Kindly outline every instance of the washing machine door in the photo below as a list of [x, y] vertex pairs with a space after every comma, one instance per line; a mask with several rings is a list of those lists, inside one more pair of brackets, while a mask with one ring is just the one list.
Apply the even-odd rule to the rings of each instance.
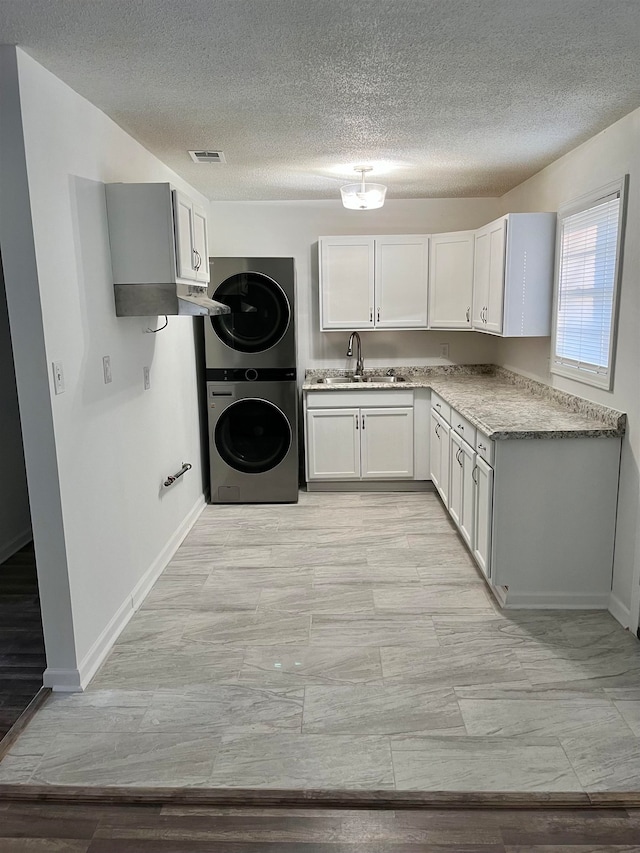
[[284, 336], [291, 321], [291, 309], [289, 301], [283, 289], [274, 279], [262, 273], [248, 271], [235, 274], [226, 279], [215, 289], [212, 298], [230, 307], [231, 314], [209, 317], [214, 332], [225, 345], [234, 350], [245, 353], [257, 353], [266, 351], [275, 346]]
[[264, 473], [273, 469], [286, 457], [292, 442], [292, 431], [286, 416], [275, 404], [259, 399], [244, 399], [230, 405], [221, 415], [215, 428], [214, 439], [217, 450], [220, 456], [228, 466], [243, 473], [256, 474]]

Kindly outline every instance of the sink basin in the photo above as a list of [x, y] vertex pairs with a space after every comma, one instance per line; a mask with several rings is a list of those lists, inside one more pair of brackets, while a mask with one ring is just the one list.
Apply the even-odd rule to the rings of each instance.
[[403, 382], [405, 381], [404, 377], [393, 375], [383, 375], [379, 376], [372, 376], [368, 377], [367, 381], [371, 383], [390, 383]]
[[331, 376], [322, 378], [318, 380], [318, 384], [340, 384], [353, 383], [354, 381], [353, 376]]

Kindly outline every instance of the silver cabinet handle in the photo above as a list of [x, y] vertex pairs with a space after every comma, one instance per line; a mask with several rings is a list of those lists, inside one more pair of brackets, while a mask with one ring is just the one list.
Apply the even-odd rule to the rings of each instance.
[[439, 425], [437, 422], [435, 425], [435, 434], [438, 439], [440, 436], [440, 434], [438, 430], [439, 426]]
[[475, 475], [477, 470], [478, 470], [478, 466], [476, 464], [472, 470], [472, 474], [471, 474], [473, 482], [477, 485], [478, 485], [478, 482]]
[[359, 429], [359, 415], [356, 414], [354, 417], [355, 417], [355, 428], [358, 429]]
[[377, 311], [377, 322], [381, 321], [380, 320], [380, 308], [378, 308]]
[[193, 267], [196, 272], [198, 268], [197, 264], [198, 258], [198, 253], [196, 249], [192, 249], [193, 258]]
[[365, 427], [365, 417], [363, 414], [362, 419], [362, 428], [364, 431]]
[[461, 461], [462, 448], [460, 448], [457, 452], [456, 456], [456, 460], [457, 460], [460, 467], [463, 467], [463, 463]]
[[470, 320], [470, 315], [471, 309], [469, 306], [466, 311], [466, 321], [469, 322]]
[[370, 308], [370, 322], [373, 322], [373, 310], [374, 309]]

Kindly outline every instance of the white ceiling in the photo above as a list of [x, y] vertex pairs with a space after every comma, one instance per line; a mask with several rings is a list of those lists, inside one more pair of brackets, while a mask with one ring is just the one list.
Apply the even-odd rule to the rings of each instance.
[[[0, 0], [0, 43], [15, 43], [97, 106], [204, 194], [214, 199], [338, 199], [338, 186], [356, 177], [350, 168], [361, 163], [380, 163], [375, 176], [389, 186], [388, 198], [499, 196], [554, 159], [640, 105], [640, 0], [267, 0]], [[193, 165], [187, 148], [222, 149], [228, 161], [223, 165]]]

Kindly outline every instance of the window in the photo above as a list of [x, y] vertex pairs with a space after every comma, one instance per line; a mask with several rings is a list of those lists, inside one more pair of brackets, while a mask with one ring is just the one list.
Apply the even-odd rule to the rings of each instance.
[[559, 211], [554, 320], [553, 326], [551, 372], [609, 390], [612, 386], [616, 331], [617, 294], [621, 268], [622, 240], [627, 177], [563, 206]]

